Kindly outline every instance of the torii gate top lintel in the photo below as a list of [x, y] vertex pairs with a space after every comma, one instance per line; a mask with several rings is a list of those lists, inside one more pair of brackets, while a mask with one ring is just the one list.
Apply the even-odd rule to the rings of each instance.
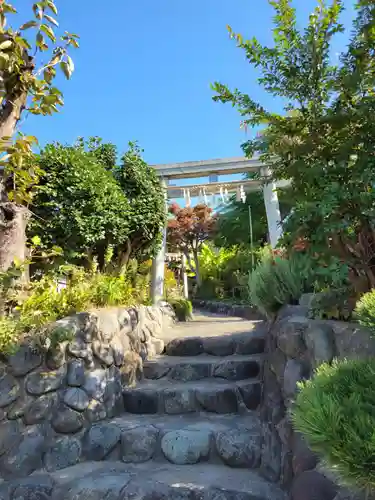
[[197, 161], [192, 161], [179, 163], [152, 165], [160, 177], [167, 179], [172, 178], [179, 179], [205, 177], [214, 174], [221, 175], [241, 173], [256, 171], [265, 166], [256, 156], [250, 159], [243, 157], [234, 157], [232, 158]]

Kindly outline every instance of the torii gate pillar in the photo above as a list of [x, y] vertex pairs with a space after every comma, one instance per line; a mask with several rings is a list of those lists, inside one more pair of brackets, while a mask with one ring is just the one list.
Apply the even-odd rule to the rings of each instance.
[[[166, 245], [167, 229], [166, 225], [163, 230], [162, 239], [161, 245], [156, 256], [153, 260], [152, 265], [151, 292], [152, 305], [156, 305], [164, 299], [164, 285], [165, 263]], [[168, 180], [161, 180], [161, 184], [164, 189], [165, 193], [165, 208], [166, 212], [168, 211], [167, 196], [167, 191], [166, 189]]]
[[[277, 191], [277, 187], [276, 182], [272, 181], [264, 185], [263, 189], [263, 193], [268, 225], [269, 240], [272, 248], [276, 248], [277, 244], [283, 233], [279, 203]], [[262, 168], [262, 173], [265, 177], [269, 177], [270, 173], [268, 168]]]

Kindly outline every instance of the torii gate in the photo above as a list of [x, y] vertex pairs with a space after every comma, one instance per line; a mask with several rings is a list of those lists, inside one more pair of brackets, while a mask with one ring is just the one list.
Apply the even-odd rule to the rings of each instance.
[[[249, 180], [219, 182], [219, 175], [236, 174], [242, 174], [259, 171], [263, 179], [267, 179], [271, 172], [256, 156], [250, 159], [242, 157], [234, 157], [234, 158], [186, 162], [182, 163], [153, 165], [165, 189], [166, 198], [183, 198], [188, 193], [195, 195], [202, 193], [206, 195], [218, 194], [223, 192], [230, 193], [241, 191], [248, 192], [263, 189], [263, 193], [268, 225], [269, 238], [271, 246], [275, 247], [282, 234], [281, 218], [278, 197], [276, 189], [288, 185], [288, 181], [277, 183], [271, 181], [265, 184], [257, 180]], [[157, 303], [163, 299], [164, 285], [164, 273], [166, 242], [166, 227], [163, 234], [163, 243], [153, 262], [151, 292], [153, 303]], [[193, 184], [181, 186], [170, 185], [170, 180], [181, 179], [198, 178], [201, 177], [209, 177], [209, 184]]]

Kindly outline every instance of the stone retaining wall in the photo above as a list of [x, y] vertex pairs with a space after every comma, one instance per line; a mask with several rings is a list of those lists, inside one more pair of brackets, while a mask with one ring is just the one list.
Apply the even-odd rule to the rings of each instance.
[[339, 488], [331, 474], [320, 465], [318, 457], [309, 449], [303, 437], [293, 430], [287, 410], [292, 406], [297, 390], [297, 382], [310, 377], [315, 367], [324, 362], [330, 362], [335, 358], [373, 357], [375, 353], [375, 341], [365, 329], [354, 323], [347, 323], [336, 321], [322, 321], [307, 319], [306, 308], [299, 306], [288, 306], [281, 311], [278, 318], [270, 327], [266, 348], [266, 360], [264, 370], [264, 394], [261, 415], [263, 421], [264, 447], [262, 468], [265, 476], [271, 480], [279, 482], [290, 491], [291, 500], [342, 500], [346, 499], [357, 500], [357, 496], [344, 496], [348, 493]]
[[208, 311], [214, 313], [237, 317], [243, 318], [249, 320], [265, 320], [264, 316], [260, 314], [256, 308], [252, 306], [237, 304], [232, 304], [224, 302], [208, 300], [197, 299], [193, 299], [192, 303], [195, 308]]
[[[47, 336], [42, 344], [25, 342], [15, 354], [2, 361], [0, 367], [0, 475], [7, 479], [25, 476], [38, 469], [48, 466], [43, 460], [51, 461], [62, 460], [69, 464], [74, 463], [79, 453], [81, 437], [98, 421], [115, 417], [123, 412], [123, 387], [134, 385], [137, 379], [142, 376], [142, 361], [162, 352], [164, 348], [163, 341], [158, 338], [164, 329], [171, 325], [174, 320], [173, 310], [166, 304], [159, 307], [113, 308], [78, 314], [58, 321], [51, 328], [52, 335]], [[54, 332], [70, 338], [54, 346], [49, 345]]]

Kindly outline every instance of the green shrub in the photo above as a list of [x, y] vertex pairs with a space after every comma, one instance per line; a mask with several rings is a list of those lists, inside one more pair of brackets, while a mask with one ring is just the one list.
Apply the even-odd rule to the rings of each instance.
[[123, 275], [117, 276], [106, 275], [98, 273], [89, 280], [91, 289], [90, 300], [91, 304], [100, 307], [121, 305], [125, 305], [131, 303], [133, 298], [132, 293], [133, 291], [129, 283]]
[[12, 317], [0, 317], [0, 353], [7, 355], [11, 354], [16, 351], [19, 339], [21, 332], [20, 325], [18, 321]]
[[249, 277], [249, 294], [251, 303], [259, 309], [259, 311], [268, 316], [274, 316], [283, 305], [296, 303], [301, 296], [305, 289], [305, 282], [304, 275], [301, 271], [301, 263], [296, 259], [282, 257], [267, 250], [262, 257], [261, 261]]
[[192, 319], [192, 310], [193, 312], [192, 304], [189, 300], [182, 298], [178, 299], [171, 300], [171, 304], [177, 317], [178, 321], [184, 322], [188, 321]]
[[293, 412], [293, 420], [296, 429], [305, 435], [311, 448], [324, 458], [328, 466], [337, 471], [344, 482], [367, 490], [375, 489], [375, 469], [374, 465], [375, 449], [375, 359], [368, 360], [352, 360], [336, 361], [331, 365], [324, 364], [319, 367], [313, 379], [300, 384], [300, 389]]
[[313, 318], [319, 319], [340, 320], [347, 321], [351, 319], [355, 305], [355, 299], [353, 296], [353, 292], [347, 287], [337, 289], [333, 289], [318, 293], [313, 298], [310, 307], [309, 315]]
[[33, 283], [30, 294], [19, 307], [20, 321], [26, 331], [41, 329], [47, 324], [72, 314], [96, 307], [101, 307], [121, 305], [128, 305], [138, 302], [133, 289], [125, 275], [111, 275], [94, 272], [88, 272], [81, 268], [69, 266], [63, 269], [68, 274], [66, 287], [58, 291], [56, 280], [53, 275], [44, 276], [41, 280]]
[[371, 332], [375, 335], [375, 288], [369, 292], [364, 294], [357, 303], [355, 308], [354, 315], [361, 325], [369, 328]]

